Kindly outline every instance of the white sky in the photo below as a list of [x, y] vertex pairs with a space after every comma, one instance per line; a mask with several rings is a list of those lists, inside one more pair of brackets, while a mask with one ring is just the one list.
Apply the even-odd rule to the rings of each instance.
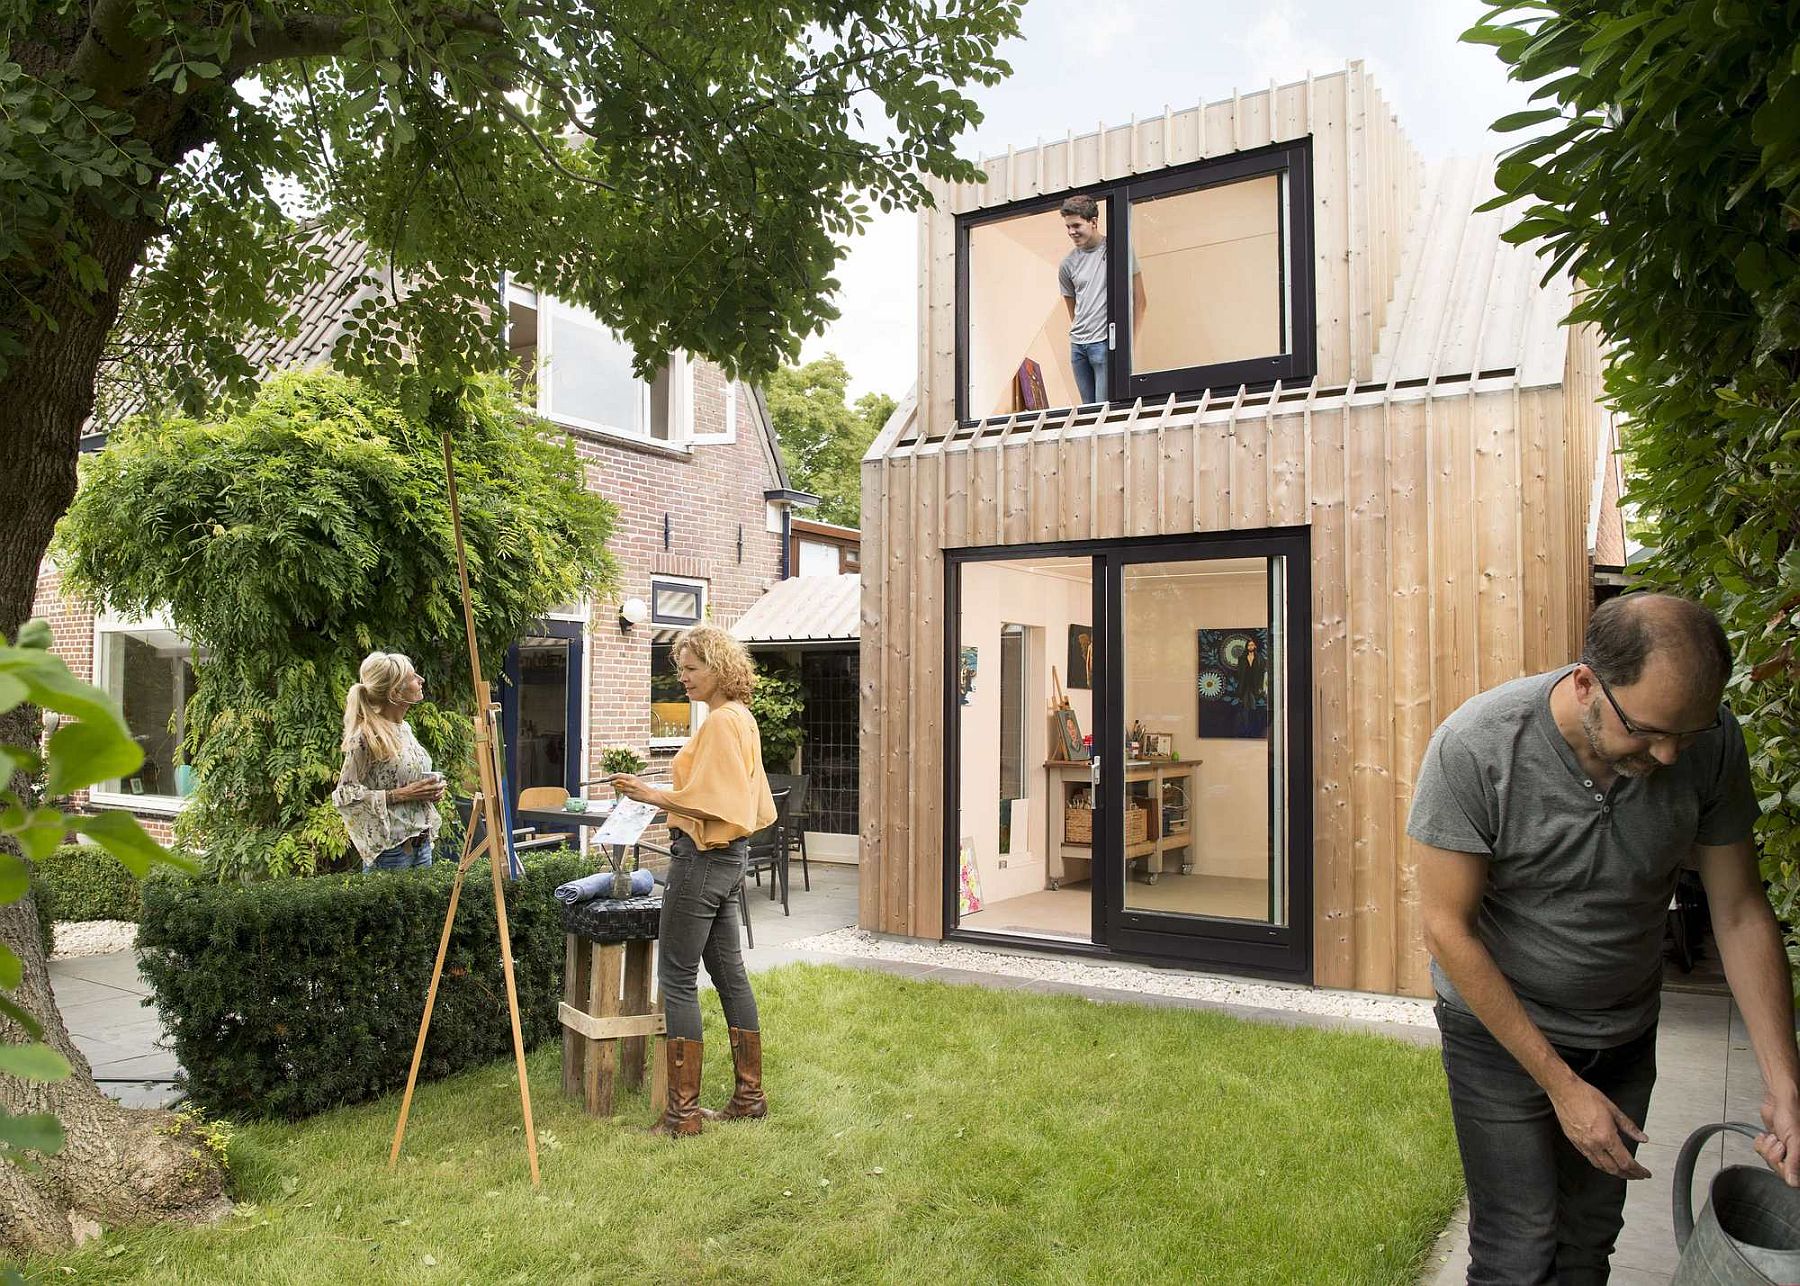
[[[1455, 38], [1486, 11], [1480, 0], [1027, 0], [1020, 37], [1003, 49], [1014, 74], [994, 89], [975, 89], [986, 119], [958, 142], [962, 155], [978, 158], [1096, 128], [1161, 114], [1165, 103], [1178, 109], [1283, 82], [1337, 70], [1354, 57], [1362, 59], [1425, 160], [1500, 150], [1507, 141], [1486, 132], [1491, 121], [1527, 105], [1528, 89], [1510, 82], [1491, 48], [1459, 45]], [[852, 397], [874, 390], [902, 398], [913, 385], [916, 360], [916, 215], [878, 216], [839, 268], [841, 320], [803, 346], [803, 361], [834, 350], [849, 366]]]

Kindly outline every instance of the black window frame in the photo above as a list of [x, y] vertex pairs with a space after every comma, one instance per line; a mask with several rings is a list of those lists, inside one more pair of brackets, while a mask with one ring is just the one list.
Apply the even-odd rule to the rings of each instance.
[[1110, 355], [1110, 405], [1129, 403], [1139, 397], [1198, 394], [1206, 390], [1302, 383], [1316, 375], [1318, 350], [1312, 185], [1312, 139], [1308, 137], [1147, 173], [1132, 175], [956, 216], [956, 299], [955, 408], [959, 424], [967, 425], [1001, 417], [969, 415], [968, 365], [970, 308], [970, 233], [976, 227], [1034, 213], [1054, 212], [1070, 195], [1090, 195], [1105, 207], [1109, 242], [1116, 239], [1126, 253], [1109, 256], [1109, 296], [1113, 301], [1131, 299], [1129, 209], [1134, 200], [1173, 195], [1277, 174], [1285, 177], [1282, 214], [1283, 254], [1281, 278], [1284, 332], [1292, 341], [1286, 354], [1132, 375], [1130, 309], [1114, 309], [1115, 343]]

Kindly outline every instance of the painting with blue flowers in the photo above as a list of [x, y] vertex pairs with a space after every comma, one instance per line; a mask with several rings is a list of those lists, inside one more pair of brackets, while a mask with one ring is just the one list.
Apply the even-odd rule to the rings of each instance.
[[1268, 736], [1271, 662], [1267, 627], [1232, 629], [1199, 629], [1198, 634], [1198, 737], [1260, 739]]

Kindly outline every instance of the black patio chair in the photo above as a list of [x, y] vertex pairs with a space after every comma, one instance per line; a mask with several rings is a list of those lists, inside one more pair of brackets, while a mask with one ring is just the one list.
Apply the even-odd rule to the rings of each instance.
[[790, 794], [788, 842], [790, 855], [798, 853], [802, 866], [804, 890], [810, 891], [810, 878], [805, 841], [806, 825], [806, 810], [810, 776], [806, 774], [792, 775], [781, 774], [768, 776], [772, 791], [786, 789]]
[[789, 855], [788, 832], [791, 820], [790, 812], [792, 792], [781, 789], [772, 791], [776, 810], [776, 819], [771, 825], [751, 836], [747, 874], [755, 874], [760, 887], [761, 871], [768, 870], [770, 874], [770, 899], [774, 901], [778, 894], [785, 915], [790, 914], [788, 903], [788, 859]]

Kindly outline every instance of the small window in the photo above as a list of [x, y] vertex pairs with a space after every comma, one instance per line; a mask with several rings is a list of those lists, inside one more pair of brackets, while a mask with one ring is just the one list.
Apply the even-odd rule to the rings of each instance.
[[651, 622], [659, 626], [683, 628], [698, 624], [705, 617], [705, 582], [653, 578], [651, 584]]
[[96, 685], [121, 704], [129, 734], [144, 751], [144, 762], [129, 776], [98, 783], [89, 794], [94, 802], [162, 810], [178, 809], [193, 787], [186, 750], [186, 708], [195, 686], [192, 649], [187, 640], [159, 620], [128, 622], [103, 619], [96, 629]]
[[680, 359], [662, 368], [650, 382], [639, 379], [633, 369], [633, 350], [592, 312], [514, 283], [508, 290], [508, 346], [521, 396], [540, 414], [566, 426], [666, 443], [683, 442], [690, 436], [686, 422], [688, 362]]
[[799, 541], [798, 576], [831, 576], [839, 574], [841, 563], [841, 556], [837, 545], [819, 541], [803, 539]]

